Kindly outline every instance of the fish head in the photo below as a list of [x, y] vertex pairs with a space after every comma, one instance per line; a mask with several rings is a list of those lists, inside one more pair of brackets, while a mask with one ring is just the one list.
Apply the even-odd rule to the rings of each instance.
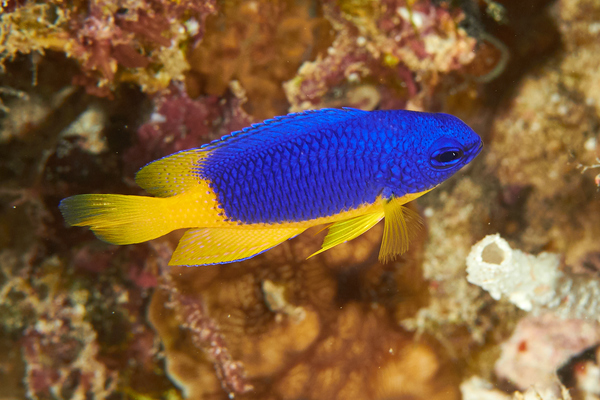
[[419, 140], [422, 151], [418, 152], [418, 158], [419, 172], [431, 188], [440, 184], [474, 159], [481, 151], [483, 144], [481, 137], [462, 121], [456, 117], [446, 114], [430, 114], [434, 120], [435, 129], [431, 130]]

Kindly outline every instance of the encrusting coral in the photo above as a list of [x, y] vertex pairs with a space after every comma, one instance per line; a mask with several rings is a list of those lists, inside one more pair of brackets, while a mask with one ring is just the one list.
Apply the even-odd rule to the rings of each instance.
[[[457, 399], [468, 375], [481, 376], [479, 388], [500, 399], [537, 396], [528, 386], [566, 368], [576, 382], [584, 382], [583, 365], [593, 374], [595, 360], [568, 361], [598, 342], [594, 322], [569, 319], [562, 325], [557, 315], [595, 317], [577, 302], [598, 281], [600, 214], [594, 179], [598, 139], [598, 3], [591, 0], [558, 0], [549, 9], [545, 0], [529, 4], [505, 1], [506, 15], [494, 1], [479, 2], [502, 27], [480, 17], [476, 2], [381, 0], [265, 1], [11, 1], [0, 2], [0, 60], [6, 75], [0, 75], [0, 171], [1, 175], [0, 234], [0, 267], [0, 353], [0, 384], [9, 396], [37, 398], [59, 397], [134, 398], [349, 399]], [[91, 234], [64, 227], [56, 209], [60, 198], [83, 192], [139, 193], [132, 180], [136, 170], [147, 162], [185, 148], [196, 147], [259, 120], [292, 110], [344, 106], [366, 109], [408, 108], [456, 113], [485, 138], [484, 152], [471, 168], [422, 199], [413, 207], [425, 217], [426, 229], [405, 257], [386, 266], [375, 261], [382, 227], [338, 248], [305, 261], [323, 237], [306, 234], [254, 259], [231, 265], [193, 269], [165, 267], [178, 233], [145, 245], [117, 248], [98, 242]], [[550, 296], [516, 296], [514, 287], [505, 286], [519, 306], [555, 315], [531, 316], [508, 301], [498, 301], [466, 279], [465, 261], [473, 244], [495, 231], [525, 253], [553, 252], [564, 257], [557, 269], [558, 256], [547, 256], [552, 268], [529, 281], [531, 291], [549, 290]], [[541, 277], [550, 277], [554, 290], [539, 287]], [[548, 346], [559, 350], [552, 359], [542, 357]], [[511, 60], [506, 64], [506, 49], [491, 33], [507, 44]], [[584, 384], [594, 394], [593, 377]], [[593, 295], [580, 304], [596, 305]], [[14, 350], [18, 338], [25, 353]], [[514, 377], [505, 370], [524, 371]], [[574, 387], [561, 375], [562, 384]]]
[[564, 51], [537, 69], [517, 87], [515, 95], [510, 104], [501, 110], [493, 126], [489, 157], [485, 162], [495, 171], [508, 199], [521, 205], [519, 226], [514, 224], [505, 232], [513, 237], [518, 228], [523, 251], [538, 253], [543, 250], [564, 254], [566, 264], [575, 267], [590, 252], [596, 251], [600, 243], [600, 209], [597, 201], [593, 201], [596, 194], [596, 187], [590, 170], [583, 174], [580, 167], [594, 164], [597, 156], [597, 129], [600, 119], [600, 100], [598, 96], [598, 70], [590, 66], [597, 63], [599, 54], [598, 33], [594, 28], [599, 7], [597, 1], [569, 1], [556, 2], [553, 8], [553, 16], [561, 32]]
[[[67, 399], [97, 398], [108, 400], [120, 392], [162, 395], [172, 390], [171, 385], [160, 370], [159, 345], [154, 332], [145, 321], [148, 289], [153, 286], [149, 262], [144, 260], [156, 250], [125, 249], [112, 259], [102, 248], [93, 250], [88, 247], [74, 252], [70, 266], [57, 256], [37, 260], [39, 248], [31, 248], [22, 254], [4, 249], [0, 254], [0, 342], [15, 336], [19, 338], [18, 356], [8, 357], [9, 353], [3, 353], [3, 368], [0, 383], [20, 372], [24, 375], [22, 386], [14, 389], [14, 398], [24, 398], [25, 392], [30, 399], [46, 399], [54, 396]], [[119, 260], [127, 260], [126, 272], [114, 266]], [[3, 387], [2, 395], [10, 395], [12, 383]]]
[[130, 0], [114, 1], [94, 0], [89, 2], [77, 2], [73, 3], [32, 1], [22, 2], [2, 2], [0, 19], [0, 67], [18, 54], [42, 53], [52, 50], [62, 52], [80, 64], [82, 75], [74, 77], [74, 83], [84, 85], [89, 93], [107, 97], [119, 82], [136, 82], [144, 91], [153, 92], [166, 88], [172, 80], [183, 81], [185, 71], [190, 68], [185, 56], [185, 46], [199, 41], [204, 33], [204, 19], [215, 11], [215, 1], [177, 1]]
[[467, 281], [484, 288], [496, 301], [506, 296], [507, 300], [533, 315], [522, 318], [517, 324], [512, 336], [501, 345], [501, 354], [494, 368], [497, 378], [507, 380], [521, 390], [534, 386], [557, 391], [557, 387], [554, 383], [558, 369], [575, 356], [600, 342], [600, 283], [595, 277], [588, 275], [575, 275], [560, 271], [561, 258], [558, 254], [542, 253], [536, 256], [512, 249], [506, 241], [497, 234], [486, 237], [474, 245], [467, 259]]
[[[304, 261], [319, 239], [308, 234], [281, 245], [267, 253], [238, 264], [191, 269], [187, 268], [171, 268], [164, 280], [164, 289], [156, 292], [151, 307], [151, 319], [165, 344], [168, 374], [191, 399], [217, 393], [220, 385], [238, 398], [339, 399], [355, 398], [380, 399], [407, 396], [412, 398], [457, 399], [457, 392], [452, 369], [427, 342], [414, 342], [412, 336], [393, 324], [394, 315], [410, 312], [404, 308], [403, 291], [414, 285], [415, 265], [418, 260], [419, 245], [401, 262], [382, 268], [376, 263], [377, 244], [375, 238], [381, 229], [375, 229], [352, 245], [346, 244], [339, 249]], [[237, 365], [235, 378], [216, 379], [229, 369], [228, 365]], [[195, 331], [186, 324], [194, 320], [206, 321], [200, 331]], [[347, 271], [345, 260], [353, 260], [359, 263]], [[190, 306], [196, 308], [198, 317], [189, 317]], [[233, 359], [225, 364], [221, 360], [225, 354]], [[182, 332], [177, 321], [187, 321]], [[206, 353], [198, 353], [199, 348], [206, 349]], [[164, 263], [169, 259], [166, 251]]]
[[301, 2], [290, 0], [257, 0], [253, 1], [227, 0], [219, 3], [219, 13], [207, 21], [207, 31], [201, 43], [190, 52], [189, 59], [191, 70], [187, 82], [190, 92], [201, 91], [209, 95], [223, 96], [232, 80], [238, 81], [247, 93], [248, 101], [244, 108], [258, 120], [287, 113], [288, 105], [281, 84], [294, 75], [302, 62], [313, 59], [329, 45], [331, 40], [327, 21], [320, 14], [321, 2]]
[[[574, 10], [595, 10], [598, 6], [586, 1], [574, 2], [565, 0], [557, 3], [545, 13], [560, 28], [566, 46], [539, 66], [526, 65], [531, 69], [500, 104], [491, 123], [481, 125], [492, 127], [485, 139], [487, 152], [482, 155], [482, 166], [473, 165], [473, 171], [454, 185], [446, 185], [434, 196], [423, 198], [426, 220], [430, 228], [424, 263], [424, 275], [431, 280], [431, 302], [412, 319], [402, 322], [405, 327], [437, 334], [443, 338], [460, 336], [461, 327], [466, 328], [473, 339], [481, 343], [503, 340], [520, 314], [507, 302], [492, 302], [466, 280], [465, 261], [472, 245], [487, 235], [498, 232], [524, 251], [536, 254], [545, 251], [564, 255], [564, 272], [588, 272], [591, 276], [580, 278], [594, 287], [596, 268], [595, 257], [599, 244], [600, 209], [595, 199], [596, 189], [591, 172], [582, 173], [581, 165], [593, 165], [596, 155], [595, 134], [599, 116], [595, 101], [594, 81], [595, 69], [588, 67], [597, 44], [597, 32], [586, 28], [594, 25], [593, 14]], [[464, 351], [464, 347], [451, 345], [449, 340], [449, 347], [458, 352]], [[582, 57], [583, 64], [576, 63]]]
[[335, 39], [324, 57], [303, 64], [295, 77], [284, 85], [292, 111], [319, 108], [333, 103], [337, 95], [353, 101], [348, 105], [361, 108], [378, 106], [378, 102], [369, 101], [361, 97], [354, 98], [343, 95], [352, 88], [366, 84], [373, 84], [382, 95], [381, 103], [382, 108], [399, 108], [426, 109], [431, 102], [435, 89], [440, 86], [444, 75], [464, 68], [475, 60], [476, 40], [457, 25], [464, 17], [460, 10], [434, 6], [429, 2], [381, 1], [351, 1], [343, 2], [325, 1], [323, 7], [325, 16], [331, 23], [336, 33]]
[[46, 273], [39, 279], [30, 277], [31, 269], [13, 251], [5, 250], [0, 253], [0, 312], [3, 322], [3, 328], [17, 330], [26, 325], [22, 338], [23, 356], [26, 367], [25, 382], [29, 399], [45, 398], [53, 393], [61, 393], [64, 397], [83, 398], [92, 395], [99, 399], [106, 399], [114, 390], [117, 383], [117, 372], [109, 370], [99, 359], [100, 347], [97, 338], [97, 332], [88, 320], [85, 305], [88, 300], [89, 292], [83, 289], [70, 291], [61, 290], [60, 274], [62, 266], [57, 258], [45, 260], [45, 264], [37, 267]]
[[220, 98], [216, 96], [204, 96], [192, 99], [181, 84], [174, 84], [153, 98], [154, 108], [147, 122], [141, 125], [137, 131], [133, 145], [123, 154], [123, 160], [126, 167], [126, 175], [131, 176], [147, 163], [179, 151], [200, 146], [231, 132], [241, 129], [255, 121], [241, 107], [246, 101], [246, 94], [237, 81], [232, 81], [229, 86], [230, 90]]
[[582, 394], [587, 399], [592, 400], [596, 400], [600, 398], [600, 346], [598, 346], [592, 351], [593, 357], [590, 359], [581, 359], [576, 361], [573, 371], [573, 375], [575, 383], [575, 388], [578, 394]]
[[559, 369], [567, 364], [569, 360], [588, 349], [598, 345], [600, 341], [600, 324], [595, 321], [588, 321], [580, 319], [566, 319], [549, 314], [537, 317], [529, 316], [522, 318], [518, 323], [510, 338], [501, 344], [501, 354], [494, 366], [494, 370], [498, 379], [507, 381], [522, 391], [533, 386], [551, 388], [556, 386], [556, 379]]

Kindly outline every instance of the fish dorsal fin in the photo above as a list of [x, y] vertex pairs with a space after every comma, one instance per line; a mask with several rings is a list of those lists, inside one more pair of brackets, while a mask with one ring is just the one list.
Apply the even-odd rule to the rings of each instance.
[[371, 213], [346, 220], [333, 223], [329, 228], [328, 234], [325, 238], [321, 249], [310, 256], [309, 258], [334, 247], [340, 244], [353, 239], [364, 233], [378, 223], [384, 216], [384, 211]]
[[385, 223], [382, 243], [379, 256], [380, 262], [385, 263], [404, 253], [408, 250], [410, 241], [413, 239], [422, 227], [423, 223], [418, 213], [402, 205], [406, 203], [405, 197], [394, 197], [384, 202]]
[[191, 229], [186, 232], [180, 241], [168, 265], [205, 265], [227, 263], [247, 259], [257, 255], [303, 232], [307, 228], [233, 228], [213, 228]]
[[198, 185], [201, 160], [206, 157], [207, 151], [197, 148], [179, 152], [152, 162], [143, 167], [136, 175], [135, 180], [137, 184], [149, 193], [158, 197], [167, 197], [183, 193], [195, 186]]
[[254, 147], [261, 148], [265, 148], [271, 143], [279, 142], [282, 135], [291, 138], [297, 135], [304, 134], [312, 129], [316, 126], [333, 124], [365, 114], [366, 112], [361, 110], [349, 108], [342, 109], [331, 109], [309, 110], [268, 119], [260, 123], [252, 124], [251, 126], [227, 135], [204, 146], [202, 148], [218, 150], [214, 156], [219, 156], [231, 155], [243, 150]]

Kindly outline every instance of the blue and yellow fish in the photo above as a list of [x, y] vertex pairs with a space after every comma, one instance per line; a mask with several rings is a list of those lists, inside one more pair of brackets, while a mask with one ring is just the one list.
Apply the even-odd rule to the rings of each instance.
[[419, 217], [403, 205], [434, 188], [476, 157], [482, 148], [481, 138], [458, 118], [450, 115], [395, 110], [369, 112], [346, 108], [302, 112], [274, 118], [233, 133], [202, 147], [179, 152], [148, 164], [136, 174], [137, 185], [156, 197], [107, 194], [76, 195], [62, 200], [60, 209], [67, 223], [74, 226], [89, 226], [98, 238], [113, 244], [134, 244], [157, 238], [177, 229], [187, 229], [170, 261], [170, 265], [201, 265], [225, 263], [247, 259], [269, 249], [315, 225], [328, 224], [329, 230], [322, 247], [314, 255], [361, 235], [385, 217], [383, 240], [379, 260], [386, 261], [408, 250], [409, 225]]

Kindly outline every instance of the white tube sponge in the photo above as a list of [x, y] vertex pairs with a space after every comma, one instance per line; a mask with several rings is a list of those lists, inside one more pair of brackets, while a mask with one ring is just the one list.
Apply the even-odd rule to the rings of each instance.
[[600, 285], [598, 281], [589, 277], [567, 275], [559, 270], [561, 256], [550, 253], [541, 253], [536, 256], [512, 249], [506, 241], [496, 234], [488, 236], [473, 246], [467, 258], [467, 280], [489, 292], [492, 297], [498, 301], [504, 295], [512, 303], [524, 310], [538, 314], [542, 311], [550, 310], [564, 318], [588, 318], [600, 320]]
[[568, 390], [558, 381], [552, 383], [545, 387], [530, 387], [524, 392], [515, 391], [512, 395], [506, 393], [496, 388], [494, 384], [478, 376], [474, 376], [461, 383], [460, 388], [463, 400], [572, 400]]

